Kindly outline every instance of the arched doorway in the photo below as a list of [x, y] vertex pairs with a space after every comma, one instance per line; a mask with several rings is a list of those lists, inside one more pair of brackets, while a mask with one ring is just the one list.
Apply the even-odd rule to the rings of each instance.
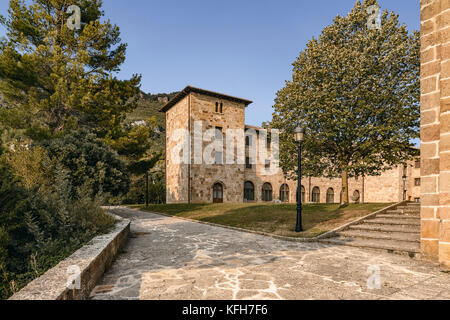
[[223, 185], [220, 183], [215, 183], [213, 187], [213, 203], [223, 203]]
[[264, 183], [263, 187], [262, 188], [262, 201], [263, 201], [267, 202], [272, 201], [272, 195], [273, 191], [272, 187], [270, 183]]
[[314, 187], [312, 191], [312, 202], [315, 203], [320, 203], [320, 191], [319, 187]]
[[289, 202], [289, 186], [287, 184], [283, 184], [280, 188], [280, 201], [285, 202]]
[[252, 182], [248, 181], [244, 183], [244, 202], [253, 201], [255, 200], [254, 184]]
[[334, 192], [333, 188], [329, 188], [327, 191], [326, 203], [329, 204], [333, 204], [334, 202]]

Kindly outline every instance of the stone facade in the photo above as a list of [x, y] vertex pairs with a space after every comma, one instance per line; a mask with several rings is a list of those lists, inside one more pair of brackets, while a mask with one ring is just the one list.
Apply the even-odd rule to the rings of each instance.
[[[265, 164], [253, 164], [250, 169], [245, 165], [245, 161], [237, 164], [197, 164], [198, 155], [194, 141], [202, 138], [194, 136], [195, 126], [201, 125], [201, 132], [203, 136], [208, 129], [222, 128], [223, 133], [230, 129], [237, 129], [243, 133], [244, 129], [252, 129], [257, 132], [262, 129], [245, 125], [245, 108], [251, 101], [245, 100], [195, 88], [188, 87], [164, 107], [162, 111], [166, 112], [166, 129], [167, 133], [166, 152], [166, 169], [167, 203], [210, 203], [214, 201], [213, 190], [215, 184], [220, 184], [223, 195], [223, 202], [235, 203], [242, 202], [263, 202], [263, 185], [269, 183], [272, 190], [272, 200], [281, 200], [292, 203], [296, 203], [297, 182], [287, 179], [279, 168], [270, 174], [266, 173]], [[420, 179], [420, 168], [416, 168], [413, 161], [405, 168], [401, 166], [392, 169], [378, 176], [353, 179], [349, 179], [349, 196], [352, 202], [386, 203], [401, 202], [404, 198], [411, 201], [420, 201], [420, 186], [416, 186], [416, 179]], [[302, 179], [302, 198], [304, 202], [340, 203], [342, 186], [341, 179], [332, 179], [312, 177]], [[190, 164], [177, 164], [173, 161], [172, 156], [182, 155], [176, 147], [181, 141], [174, 137], [174, 133], [180, 129], [189, 130], [190, 141], [188, 153], [190, 153]], [[249, 157], [249, 147], [245, 145], [245, 137], [243, 136], [234, 140], [234, 145], [246, 150], [245, 156]], [[244, 199], [244, 186], [246, 182], [251, 182], [253, 190], [251, 199]], [[313, 188], [318, 188], [320, 194], [313, 198]], [[280, 196], [282, 185], [287, 185], [284, 193], [285, 197]], [[224, 156], [227, 150], [226, 139], [224, 135]], [[216, 105], [222, 106], [222, 112], [216, 112]], [[204, 141], [202, 147], [206, 148], [210, 141]], [[351, 197], [356, 193], [360, 195], [358, 199]], [[407, 176], [404, 183], [402, 176]], [[237, 158], [237, 151], [233, 153]]]
[[450, 268], [450, 27], [450, 0], [421, 0], [421, 142], [422, 182], [421, 196], [422, 200], [421, 217], [421, 248], [423, 257], [439, 262], [446, 268]]

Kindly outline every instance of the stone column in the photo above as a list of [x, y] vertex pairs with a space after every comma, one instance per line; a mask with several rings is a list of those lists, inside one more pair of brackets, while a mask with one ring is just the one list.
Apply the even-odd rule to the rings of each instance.
[[421, 197], [422, 204], [421, 213], [421, 247], [423, 258], [435, 261], [439, 261], [443, 267], [450, 268], [450, 0], [421, 0], [421, 142], [421, 174], [422, 178]]

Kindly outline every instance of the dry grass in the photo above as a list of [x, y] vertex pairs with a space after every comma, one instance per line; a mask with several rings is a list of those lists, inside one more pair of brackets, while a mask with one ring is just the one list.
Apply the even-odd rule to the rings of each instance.
[[308, 238], [317, 236], [356, 219], [381, 209], [388, 206], [390, 204], [352, 204], [343, 208], [339, 205], [321, 204], [309, 204], [303, 206], [303, 225], [306, 232], [298, 233], [294, 232], [296, 221], [296, 204], [271, 204], [194, 204], [190, 205], [184, 204], [152, 205], [146, 208], [145, 206], [135, 206], [145, 211], [156, 212], [208, 222], [224, 225], [259, 231], [289, 237], [301, 237]]

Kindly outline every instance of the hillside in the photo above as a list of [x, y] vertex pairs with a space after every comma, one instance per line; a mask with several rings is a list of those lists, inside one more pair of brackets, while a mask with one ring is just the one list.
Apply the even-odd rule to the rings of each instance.
[[154, 95], [141, 92], [141, 96], [139, 101], [138, 106], [134, 111], [127, 115], [126, 122], [131, 123], [138, 121], [145, 120], [154, 116], [156, 120], [159, 127], [165, 128], [165, 115], [159, 111], [167, 102], [175, 96], [178, 92], [167, 94], [156, 94]]
[[127, 115], [125, 123], [129, 124], [145, 120], [154, 117], [157, 125], [157, 131], [152, 133], [152, 140], [154, 143], [150, 149], [150, 153], [164, 152], [165, 148], [165, 114], [160, 112], [160, 109], [179, 92], [167, 94], [156, 94], [154, 95], [141, 92], [139, 101], [138, 102], [138, 107], [132, 112]]

